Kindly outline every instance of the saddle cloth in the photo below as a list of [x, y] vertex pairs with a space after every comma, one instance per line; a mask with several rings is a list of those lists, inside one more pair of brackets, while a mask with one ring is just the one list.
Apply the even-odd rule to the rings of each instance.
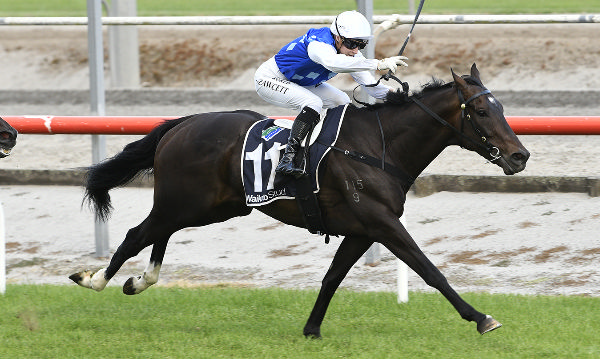
[[[291, 125], [291, 121], [279, 119], [266, 118], [253, 124], [246, 134], [242, 150], [241, 163], [242, 177], [247, 206], [258, 206], [270, 203], [278, 199], [291, 199], [295, 198], [297, 191], [294, 177], [276, 173], [275, 169], [283, 153], [289, 137]], [[327, 111], [324, 119], [318, 123], [323, 125], [317, 136], [317, 128], [314, 132], [310, 142], [308, 159], [308, 168], [314, 193], [319, 192], [319, 165], [337, 139], [347, 105], [343, 105]], [[304, 151], [304, 147], [299, 150]]]

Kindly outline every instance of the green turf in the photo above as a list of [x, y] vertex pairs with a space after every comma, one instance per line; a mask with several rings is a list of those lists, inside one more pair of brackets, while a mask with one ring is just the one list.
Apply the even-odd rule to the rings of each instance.
[[477, 308], [493, 316], [504, 324], [502, 328], [482, 336], [477, 333], [474, 323], [463, 321], [441, 294], [434, 293], [411, 293], [409, 304], [397, 304], [394, 293], [359, 293], [342, 290], [335, 295], [322, 327], [323, 340], [307, 340], [302, 335], [302, 329], [316, 297], [316, 291], [292, 291], [276, 289], [212, 288], [190, 289], [153, 287], [138, 296], [124, 296], [118, 287], [110, 287], [99, 293], [75, 286], [8, 285], [6, 295], [0, 297], [0, 358], [371, 358], [600, 358], [600, 343], [597, 339], [600, 331], [600, 298], [558, 296], [554, 297], [476, 294], [468, 293], [463, 297]]

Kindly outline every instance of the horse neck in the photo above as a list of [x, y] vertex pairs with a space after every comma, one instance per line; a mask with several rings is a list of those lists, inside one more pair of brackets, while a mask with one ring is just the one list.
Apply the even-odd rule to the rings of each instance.
[[[390, 157], [402, 168], [414, 178], [418, 177], [429, 164], [451, 143], [454, 133], [439, 122], [413, 102], [409, 105], [402, 107], [400, 111], [392, 106], [386, 107], [385, 111], [389, 111], [387, 116], [382, 116], [388, 119], [385, 124], [386, 140]], [[459, 126], [460, 110], [460, 103], [454, 87], [446, 87], [424, 94], [420, 101], [432, 111], [456, 128]]]

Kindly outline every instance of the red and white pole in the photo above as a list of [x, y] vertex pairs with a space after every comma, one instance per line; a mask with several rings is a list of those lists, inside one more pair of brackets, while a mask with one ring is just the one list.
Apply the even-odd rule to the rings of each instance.
[[[40, 116], [2, 116], [7, 122], [21, 133], [32, 134], [146, 134], [165, 120], [177, 118], [173, 116], [62, 116], [42, 115]], [[600, 116], [507, 116], [506, 119], [517, 135], [600, 135]], [[293, 119], [293, 116], [273, 116], [279, 118]]]

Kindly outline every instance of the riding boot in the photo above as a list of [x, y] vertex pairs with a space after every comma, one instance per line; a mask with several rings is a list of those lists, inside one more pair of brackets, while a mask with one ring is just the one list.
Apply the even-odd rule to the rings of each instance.
[[302, 142], [310, 130], [320, 119], [319, 113], [310, 107], [304, 107], [293, 123], [289, 139], [285, 149], [285, 151], [278, 165], [275, 170], [276, 172], [288, 175], [292, 175], [298, 178], [305, 174], [304, 167], [305, 160], [304, 155], [304, 151], [301, 151], [302, 158], [296, 159]]

